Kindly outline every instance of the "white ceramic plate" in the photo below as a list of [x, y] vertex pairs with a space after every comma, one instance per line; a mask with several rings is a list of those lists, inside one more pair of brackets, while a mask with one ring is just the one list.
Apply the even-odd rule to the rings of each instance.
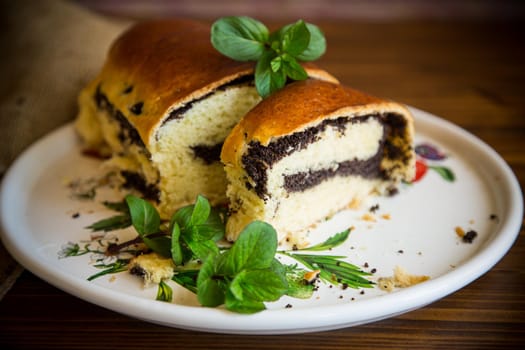
[[[429, 304], [463, 287], [487, 271], [500, 260], [512, 245], [519, 232], [523, 211], [523, 201], [518, 182], [507, 165], [490, 147], [460, 128], [427, 113], [412, 108], [416, 120], [417, 144], [429, 143], [448, 156], [440, 161], [426, 160], [426, 165], [451, 169], [455, 175], [455, 181], [447, 181], [432, 167], [418, 183], [401, 186], [399, 195], [388, 198], [372, 198], [362, 209], [345, 211], [320, 225], [310, 235], [313, 244], [349, 226], [355, 227], [346, 243], [333, 250], [333, 254], [346, 255], [349, 262], [362, 266], [367, 271], [376, 270], [371, 280], [392, 275], [395, 266], [401, 266], [411, 274], [428, 275], [431, 279], [420, 284], [386, 293], [378, 288], [357, 290], [322, 285], [310, 300], [299, 300], [286, 297], [268, 305], [268, 310], [252, 315], [234, 314], [219, 308], [214, 309], [199, 307], [194, 295], [173, 283], [174, 299], [172, 303], [155, 301], [156, 288], [143, 288], [139, 279], [126, 273], [104, 276], [91, 282], [86, 279], [98, 271], [92, 264], [89, 255], [59, 259], [58, 254], [64, 244], [89, 239], [91, 233], [83, 227], [111, 214], [98, 201], [84, 202], [71, 198], [67, 183], [73, 179], [89, 177], [97, 171], [98, 161], [81, 156], [79, 146], [71, 125], [66, 125], [36, 143], [18, 159], [4, 178], [1, 197], [2, 239], [7, 248], [20, 263], [36, 275], [71, 294], [103, 307], [147, 321], [174, 327], [221, 333], [260, 334], [294, 333], [327, 330], [353, 326], [394, 316]], [[455, 231], [456, 227], [476, 231], [478, 235], [471, 244], [462, 242]], [[369, 208], [377, 203], [380, 208], [374, 213], [369, 213]], [[376, 221], [363, 220], [365, 213], [371, 214]], [[118, 234], [129, 235], [129, 230]], [[81, 215], [73, 219], [75, 212]]]

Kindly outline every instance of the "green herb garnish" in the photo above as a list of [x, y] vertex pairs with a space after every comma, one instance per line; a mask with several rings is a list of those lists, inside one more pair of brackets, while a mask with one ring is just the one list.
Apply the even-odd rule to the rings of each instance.
[[120, 260], [120, 259], [110, 264], [98, 263], [100, 264], [95, 264], [94, 267], [98, 268], [103, 269], [102, 271], [91, 276], [86, 279], [89, 281], [91, 281], [102, 276], [110, 274], [113, 274], [125, 271], [128, 269], [128, 265], [129, 261], [127, 260]]
[[[194, 204], [182, 208], [175, 212], [170, 221], [163, 223], [155, 207], [143, 199], [128, 194], [123, 202], [104, 204], [108, 207], [121, 212], [137, 232], [138, 236], [127, 242], [108, 245], [105, 255], [117, 255], [122, 252], [135, 255], [139, 253], [126, 247], [142, 242], [152, 251], [172, 259], [175, 264], [175, 272], [171, 280], [197, 294], [198, 301], [204, 306], [213, 307], [224, 305], [228, 310], [241, 313], [253, 313], [265, 309], [265, 302], [278, 300], [284, 295], [299, 298], [310, 298], [315, 290], [314, 282], [305, 280], [305, 274], [319, 271], [319, 280], [331, 284], [354, 288], [371, 287], [374, 283], [364, 278], [369, 275], [358, 267], [342, 260], [342, 256], [323, 255], [317, 252], [329, 250], [342, 244], [349, 236], [351, 230], [345, 230], [330, 237], [323, 242], [300, 250], [278, 251], [277, 234], [272, 226], [265, 222], [254, 221], [241, 232], [236, 242], [230, 246], [222, 246], [218, 243], [225, 235], [225, 215], [222, 210], [212, 207], [204, 196], [198, 196]], [[89, 281], [104, 275], [126, 271], [129, 260], [119, 258], [111, 264], [102, 262], [94, 266], [104, 270], [89, 277]], [[92, 249], [87, 245], [83, 249], [77, 244], [70, 243], [58, 254], [62, 257], [79, 256], [89, 252], [100, 254], [105, 251]], [[170, 286], [164, 281], [159, 284], [156, 300], [171, 301], [173, 292]], [[117, 219], [113, 218], [99, 221], [100, 228], [106, 230], [118, 229], [119, 225], [110, 224]], [[275, 258], [277, 254], [293, 259], [296, 264], [283, 264]]]
[[103, 203], [107, 208], [121, 213], [121, 214], [97, 221], [86, 228], [90, 229], [95, 232], [101, 231], [106, 232], [125, 228], [131, 226], [131, 217], [129, 209], [127, 204], [125, 200], [120, 202], [107, 202], [107, 201]]
[[305, 80], [308, 76], [304, 69], [300, 64], [301, 61], [313, 61], [323, 55], [326, 49], [326, 40], [320, 29], [315, 25], [299, 20], [292, 24], [286, 25], [271, 34], [264, 24], [250, 17], [240, 16], [238, 17], [223, 17], [216, 21], [211, 27], [211, 41], [214, 47], [224, 55], [238, 61], [256, 61], [255, 78], [255, 83], [258, 93], [264, 98], [284, 86], [288, 78], [295, 80]]
[[168, 302], [171, 302], [173, 298], [173, 292], [171, 288], [166, 282], [162, 281], [159, 284], [156, 297], [156, 300]]
[[240, 233], [239, 237], [229, 250], [222, 253], [213, 254], [207, 258], [202, 267], [197, 280], [197, 294], [199, 302], [203, 305], [213, 307], [224, 304], [228, 310], [244, 313], [251, 313], [265, 309], [263, 301], [275, 301], [287, 292], [287, 284], [282, 265], [274, 258], [277, 247], [277, 235], [274, 229], [267, 223], [256, 221], [250, 224]]

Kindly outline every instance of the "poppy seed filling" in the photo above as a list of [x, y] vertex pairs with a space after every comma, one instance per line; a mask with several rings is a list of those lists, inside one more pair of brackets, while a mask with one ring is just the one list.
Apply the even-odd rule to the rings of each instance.
[[268, 172], [275, 163], [295, 152], [305, 149], [308, 145], [320, 140], [322, 132], [329, 126], [344, 134], [347, 125], [367, 122], [370, 119], [375, 119], [383, 125], [383, 136], [378, 140], [379, 144], [377, 153], [365, 160], [351, 159], [338, 163], [337, 166], [324, 169], [303, 171], [293, 174], [284, 175], [284, 187], [287, 192], [300, 192], [318, 185], [327, 179], [337, 176], [358, 176], [369, 179], [387, 179], [389, 174], [386, 169], [382, 169], [381, 164], [383, 158], [400, 161], [406, 165], [409, 160], [406, 150], [395, 145], [392, 141], [395, 138], [405, 136], [407, 123], [403, 116], [395, 113], [385, 113], [383, 114], [371, 114], [354, 117], [342, 116], [335, 119], [328, 119], [313, 127], [280, 138], [271, 142], [266, 146], [261, 145], [258, 141], [250, 141], [248, 150], [242, 157], [242, 163], [251, 181], [246, 181], [246, 187], [255, 191], [259, 197], [265, 199], [268, 195], [267, 186]]
[[137, 130], [133, 126], [126, 118], [124, 114], [111, 103], [106, 95], [102, 91], [100, 85], [98, 85], [94, 97], [95, 103], [98, 108], [107, 112], [109, 116], [110, 116], [119, 123], [120, 129], [118, 136], [119, 140], [123, 143], [127, 142], [131, 144], [135, 144], [145, 150], [145, 146]]

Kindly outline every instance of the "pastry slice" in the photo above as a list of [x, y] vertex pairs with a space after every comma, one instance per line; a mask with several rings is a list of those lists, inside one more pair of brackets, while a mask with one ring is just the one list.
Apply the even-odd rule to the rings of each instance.
[[393, 194], [400, 181], [411, 181], [415, 172], [415, 158], [413, 148], [413, 120], [410, 113], [403, 105], [374, 97], [338, 84], [310, 79], [292, 83], [263, 101], [254, 108], [237, 124], [224, 143], [221, 156], [229, 183], [227, 192], [230, 203], [230, 216], [227, 223], [227, 238], [232, 241], [248, 223], [254, 220], [263, 220], [274, 226], [280, 239], [300, 244], [306, 230], [321, 220], [353, 204], [358, 203], [371, 194]]
[[[113, 43], [101, 72], [79, 95], [79, 113], [75, 125], [87, 149], [111, 157], [105, 164], [107, 172], [114, 172], [124, 186], [137, 189], [156, 204], [163, 217], [170, 217], [177, 208], [193, 203], [198, 194], [208, 198], [213, 205], [226, 201], [226, 179], [220, 159], [220, 153], [223, 141], [240, 118], [260, 101], [253, 82], [254, 62], [236, 62], [220, 54], [211, 46], [209, 26], [188, 20], [160, 20], [140, 23], [131, 27]], [[336, 81], [329, 74], [313, 66], [304, 66], [311, 77]]]

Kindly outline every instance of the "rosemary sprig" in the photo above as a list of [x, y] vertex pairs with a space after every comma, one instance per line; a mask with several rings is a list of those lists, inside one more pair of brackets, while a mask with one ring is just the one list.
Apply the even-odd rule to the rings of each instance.
[[98, 232], [100, 231], [107, 232], [115, 230], [122, 229], [126, 228], [132, 225], [131, 215], [129, 209], [124, 199], [123, 201], [119, 202], [109, 202], [107, 201], [103, 203], [107, 208], [121, 213], [121, 214], [100, 220], [86, 227], [94, 232]]
[[323, 281], [336, 285], [341, 283], [344, 287], [359, 288], [370, 288], [375, 284], [364, 277], [372, 274], [361, 270], [360, 268], [343, 260], [344, 256], [323, 255], [296, 253], [300, 251], [321, 251], [330, 250], [335, 247], [341, 245], [348, 237], [350, 233], [350, 228], [330, 237], [325, 241], [316, 245], [299, 250], [289, 251], [279, 251], [279, 253], [289, 257], [304, 265], [305, 267], [314, 271], [319, 270], [319, 278]]
[[319, 278], [324, 281], [336, 285], [341, 283], [344, 287], [359, 288], [370, 288], [375, 284], [363, 277], [371, 275], [369, 272], [362, 271], [359, 267], [339, 259], [345, 257], [341, 256], [317, 255], [290, 253], [283, 253], [286, 255], [294, 259], [308, 268], [312, 270], [320, 270]]
[[171, 287], [166, 283], [163, 281], [161, 281], [158, 286], [157, 294], [156, 296], [156, 300], [168, 302], [171, 302], [173, 298], [173, 291]]
[[105, 268], [105, 269], [87, 278], [88, 281], [91, 281], [102, 276], [109, 274], [113, 274], [125, 271], [128, 269], [129, 260], [122, 260], [120, 259], [110, 264], [100, 264], [94, 265], [95, 267], [100, 268]]

